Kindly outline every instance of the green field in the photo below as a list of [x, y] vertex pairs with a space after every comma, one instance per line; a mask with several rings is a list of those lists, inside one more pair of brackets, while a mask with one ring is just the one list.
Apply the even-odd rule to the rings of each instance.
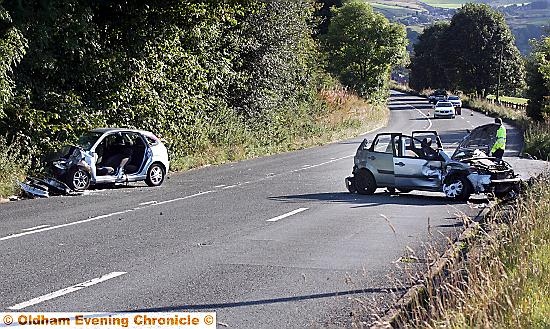
[[[528, 99], [524, 98], [515, 97], [501, 96], [500, 95], [500, 100], [502, 101], [520, 105], [525, 105], [528, 103]], [[488, 94], [487, 99], [493, 100], [497, 97], [494, 95], [489, 95]]]
[[459, 8], [463, 5], [470, 2], [477, 2], [479, 1], [459, 0], [421, 0], [420, 2], [424, 3], [430, 6], [435, 7], [450, 9], [454, 9]]

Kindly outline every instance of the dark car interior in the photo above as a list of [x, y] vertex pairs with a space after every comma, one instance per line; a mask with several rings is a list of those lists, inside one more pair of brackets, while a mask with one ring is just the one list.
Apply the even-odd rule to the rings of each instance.
[[145, 143], [140, 135], [136, 133], [127, 133], [119, 132], [107, 136], [96, 148], [96, 152], [98, 155], [98, 160], [96, 164], [96, 171], [98, 176], [111, 175], [116, 175], [121, 168], [125, 174], [135, 174], [141, 169], [145, 155], [146, 147]]

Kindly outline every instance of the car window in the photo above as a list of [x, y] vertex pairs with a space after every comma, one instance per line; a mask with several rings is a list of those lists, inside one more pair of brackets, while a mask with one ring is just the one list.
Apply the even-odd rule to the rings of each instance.
[[437, 102], [437, 107], [451, 107], [452, 105], [451, 103], [447, 102], [439, 102], [438, 104]]
[[391, 141], [391, 135], [379, 135], [377, 137], [373, 143], [373, 150], [374, 152], [385, 153], [393, 154], [393, 149]]

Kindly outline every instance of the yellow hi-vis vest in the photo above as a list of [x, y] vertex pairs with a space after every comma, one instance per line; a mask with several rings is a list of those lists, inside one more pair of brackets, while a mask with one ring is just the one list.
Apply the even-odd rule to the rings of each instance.
[[498, 128], [496, 136], [497, 138], [491, 150], [491, 153], [495, 152], [498, 148], [499, 149], [505, 150], [506, 140], [506, 129], [504, 125], [500, 125], [499, 130]]

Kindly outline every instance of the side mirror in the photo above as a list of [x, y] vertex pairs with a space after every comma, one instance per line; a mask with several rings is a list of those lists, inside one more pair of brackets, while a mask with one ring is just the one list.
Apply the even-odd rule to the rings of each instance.
[[466, 129], [466, 133], [469, 133], [467, 134], [471, 133], [471, 130], [470, 129]]

